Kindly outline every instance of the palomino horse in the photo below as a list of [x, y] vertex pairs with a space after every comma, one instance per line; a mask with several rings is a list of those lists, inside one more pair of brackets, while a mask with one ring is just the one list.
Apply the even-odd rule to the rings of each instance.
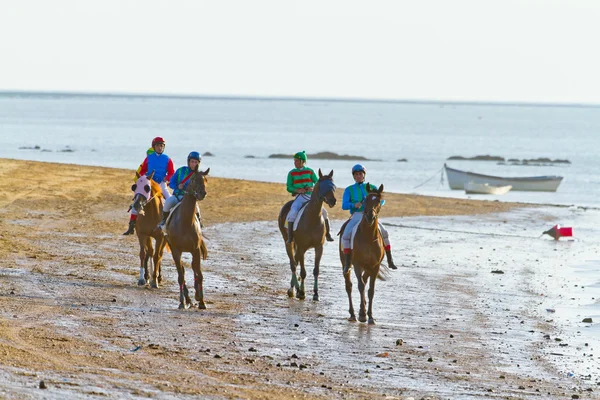
[[[300, 220], [296, 222], [297, 224], [292, 244], [285, 244], [292, 274], [288, 296], [293, 297], [296, 288], [296, 298], [305, 299], [305, 287], [304, 283], [306, 276], [304, 257], [306, 251], [311, 248], [315, 248], [315, 266], [313, 270], [314, 282], [314, 291], [313, 300], [318, 302], [318, 281], [320, 260], [322, 256], [326, 230], [322, 216], [322, 209], [324, 201], [331, 209], [336, 203], [335, 192], [336, 188], [332, 178], [333, 170], [327, 175], [323, 175], [319, 168], [319, 180], [315, 185], [310, 199], [304, 210]], [[285, 243], [288, 233], [285, 224], [293, 200], [285, 204], [281, 210], [278, 219], [279, 227]], [[296, 269], [298, 262], [301, 267], [300, 283], [296, 274]]]
[[[155, 229], [161, 218], [162, 208], [162, 204], [161, 200], [163, 197], [159, 184], [152, 180], [153, 173], [149, 177], [142, 175], [132, 187], [132, 189], [135, 193], [132, 206], [138, 213], [135, 230], [139, 241], [140, 249], [139, 255], [140, 259], [140, 273], [138, 285], [143, 286], [149, 281], [152, 288], [158, 288], [158, 283], [162, 281], [161, 268], [161, 263], [164, 249], [167, 244], [162, 231]], [[151, 280], [149, 274], [149, 263], [153, 261], [153, 271]], [[153, 249], [152, 238], [154, 238], [156, 243], [156, 251]]]
[[[378, 228], [378, 216], [381, 206], [383, 184], [376, 190], [371, 189], [367, 182], [368, 193], [364, 201], [364, 214], [361, 220], [357, 225], [356, 232], [353, 241], [352, 260], [361, 298], [358, 321], [367, 322], [367, 315], [369, 324], [376, 324], [372, 314], [372, 307], [375, 288], [375, 278], [383, 279], [385, 275], [380, 272], [380, 266], [385, 254], [383, 239]], [[352, 284], [349, 270], [348, 273], [344, 274], [346, 291], [348, 296], [349, 304], [350, 321], [356, 321], [352, 300]], [[347, 221], [342, 227], [340, 232], [339, 253], [343, 267], [344, 260], [342, 237]], [[367, 311], [365, 312], [366, 301], [364, 292], [367, 280], [370, 280], [368, 292], [369, 302]]]
[[196, 169], [190, 179], [182, 200], [178, 207], [171, 212], [170, 220], [166, 225], [167, 238], [177, 270], [180, 293], [180, 300], [179, 309], [189, 308], [192, 304], [185, 280], [185, 270], [180, 258], [183, 252], [188, 252], [192, 254], [192, 261], [191, 265], [194, 273], [195, 298], [198, 302], [198, 308], [206, 309], [203, 293], [203, 277], [201, 267], [201, 259], [207, 259], [207, 249], [203, 239], [199, 222], [196, 218], [196, 202], [204, 199], [206, 195], [206, 186], [207, 178], [210, 168], [203, 172]]

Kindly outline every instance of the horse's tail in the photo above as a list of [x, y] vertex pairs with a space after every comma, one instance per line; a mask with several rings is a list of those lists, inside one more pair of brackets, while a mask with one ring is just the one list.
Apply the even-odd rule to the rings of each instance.
[[377, 279], [384, 281], [387, 281], [391, 276], [390, 270], [387, 264], [380, 264], [380, 266], [379, 271], [377, 275]]
[[206, 260], [207, 258], [208, 253], [206, 245], [203, 239], [201, 242], [200, 249], [201, 255], [203, 260]]

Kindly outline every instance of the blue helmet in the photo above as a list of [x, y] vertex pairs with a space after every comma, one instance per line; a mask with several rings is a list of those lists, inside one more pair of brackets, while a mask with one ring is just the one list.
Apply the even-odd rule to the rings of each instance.
[[199, 162], [201, 162], [201, 157], [199, 153], [200, 152], [195, 151], [191, 151], [193, 152], [190, 152], [187, 158], [188, 163], [191, 159], [197, 160]]
[[357, 164], [352, 167], [352, 174], [356, 173], [357, 172], [363, 172], [366, 176], [366, 169], [363, 165], [359, 164]]

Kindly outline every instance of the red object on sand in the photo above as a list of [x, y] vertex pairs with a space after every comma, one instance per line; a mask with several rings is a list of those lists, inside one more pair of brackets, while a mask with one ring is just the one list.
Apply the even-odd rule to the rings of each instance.
[[569, 237], [573, 236], [572, 229], [571, 227], [560, 227], [560, 225], [556, 225], [547, 231], [543, 232], [543, 234], [547, 234], [557, 240], [561, 237]]

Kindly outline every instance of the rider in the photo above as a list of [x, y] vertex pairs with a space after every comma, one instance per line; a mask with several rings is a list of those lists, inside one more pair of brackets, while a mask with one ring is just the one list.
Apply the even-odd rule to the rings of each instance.
[[[299, 211], [305, 203], [310, 200], [314, 184], [318, 181], [318, 177], [312, 169], [305, 166], [308, 159], [304, 150], [293, 155], [295, 168], [288, 173], [287, 180], [287, 191], [296, 197], [292, 204], [289, 212], [287, 216], [288, 228], [288, 237], [287, 244], [291, 244], [293, 240], [293, 229], [294, 221]], [[330, 233], [330, 225], [327, 212], [324, 208], [322, 212], [325, 223], [326, 231], [326, 237], [327, 241], [334, 241]]]
[[[171, 197], [166, 184], [174, 173], [173, 163], [169, 156], [164, 154], [165, 142], [162, 137], [155, 137], [152, 141], [152, 153], [149, 148], [147, 155], [137, 172], [140, 176], [145, 174], [155, 172], [152, 179], [160, 185], [163, 196], [167, 199]], [[123, 235], [133, 235], [137, 217], [137, 212], [133, 208], [131, 212], [128, 230]]]
[[[182, 200], [184, 194], [192, 174], [195, 169], [198, 168], [201, 161], [201, 157], [198, 151], [191, 151], [187, 158], [187, 166], [183, 166], [177, 169], [177, 170], [172, 176], [168, 185], [173, 189], [173, 195], [165, 201], [163, 208], [162, 219], [156, 228], [162, 229], [164, 226], [172, 208]], [[197, 215], [200, 221], [199, 209], [197, 207]]]
[[[365, 182], [366, 171], [365, 167], [360, 164], [355, 164], [352, 169], [352, 173], [355, 183], [345, 189], [343, 196], [342, 209], [350, 211], [351, 216], [346, 226], [342, 237], [343, 251], [345, 256], [344, 269], [344, 273], [348, 272], [351, 266], [352, 250], [350, 246], [352, 231], [354, 227], [362, 218], [364, 210], [364, 206], [363, 202], [367, 195], [367, 188]], [[391, 247], [387, 230], [380, 223], [378, 224], [385, 246], [385, 250], [388, 264], [390, 269], [398, 269], [394, 263], [391, 252]], [[371, 189], [378, 190], [374, 185], [370, 185]]]

